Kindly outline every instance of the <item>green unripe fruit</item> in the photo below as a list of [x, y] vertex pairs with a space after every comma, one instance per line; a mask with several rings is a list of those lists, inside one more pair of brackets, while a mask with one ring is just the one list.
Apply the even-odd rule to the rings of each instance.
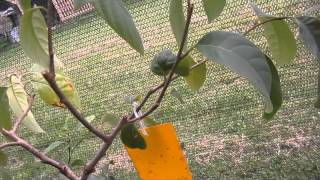
[[[176, 61], [176, 56], [171, 50], [165, 49], [156, 55], [153, 59], [151, 63], [151, 70], [154, 74], [162, 76], [164, 76], [168, 74], [174, 65]], [[184, 76], [184, 77], [189, 75], [190, 67], [190, 61], [188, 55], [187, 57], [181, 60], [174, 71], [177, 75]]]
[[120, 138], [123, 143], [124, 144], [128, 147], [131, 148], [146, 149], [146, 143], [143, 137], [135, 126], [134, 124], [126, 124], [122, 129], [120, 134]]
[[151, 70], [154, 74], [162, 76], [164, 76], [168, 74], [175, 63], [176, 61], [176, 56], [171, 50], [165, 49], [156, 55], [153, 59], [151, 63]]

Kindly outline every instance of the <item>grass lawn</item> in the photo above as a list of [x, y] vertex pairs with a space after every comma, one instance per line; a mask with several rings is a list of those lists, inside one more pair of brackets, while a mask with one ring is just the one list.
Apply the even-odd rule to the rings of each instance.
[[[170, 90], [164, 102], [153, 117], [158, 123], [172, 122], [175, 126], [182, 142], [195, 180], [216, 179], [320, 179], [320, 163], [319, 144], [320, 126], [318, 110], [313, 107], [317, 93], [317, 65], [300, 44], [294, 64], [281, 67], [279, 72], [283, 85], [284, 105], [273, 120], [267, 121], [261, 118], [263, 111], [263, 99], [247, 81], [219, 65], [208, 62], [208, 78], [199, 92], [191, 92], [181, 78], [174, 83], [174, 87], [183, 97], [185, 103], [181, 104], [177, 99], [170, 97]], [[80, 94], [82, 105], [81, 111], [87, 116], [95, 114], [94, 124], [98, 127], [110, 131], [100, 119], [105, 112], [121, 115], [130, 112], [131, 106], [124, 101], [125, 96], [142, 94], [162, 80], [152, 75], [149, 69], [149, 63], [155, 53], [164, 48], [170, 48], [177, 50], [168, 19], [168, 0], [158, 1], [138, 1], [128, 6], [133, 15], [143, 38], [146, 54], [141, 57], [106, 26], [103, 21], [93, 13], [82, 16], [58, 27], [54, 34], [55, 49], [59, 58], [65, 65], [65, 71], [74, 81]], [[70, 136], [74, 144], [83, 139], [83, 143], [75, 149], [72, 159], [89, 159], [99, 146], [99, 141], [84, 131], [72, 131], [77, 124], [65, 109], [52, 109], [38, 99], [32, 110], [36, 118], [47, 133], [36, 136], [25, 130], [20, 133], [38, 147], [44, 149], [52, 142], [57, 141], [67, 142]], [[253, 24], [254, 16], [243, 1], [229, 0], [227, 8], [214, 24], [208, 24], [200, 5], [202, 1], [197, 0], [194, 18], [191, 26], [189, 44], [194, 44], [202, 35], [211, 30], [223, 29], [229, 31], [243, 32]], [[26, 152], [20, 149], [10, 149], [11, 156], [8, 171], [13, 175], [15, 180], [36, 179], [51, 179], [58, 173], [51, 167], [42, 165]], [[118, 139], [117, 139], [98, 169], [98, 173], [111, 159], [115, 163], [110, 166], [112, 174], [118, 179], [134, 180], [138, 178], [131, 163]], [[16, 47], [0, 53], [0, 76], [17, 71], [21, 73], [27, 72], [31, 65], [29, 60], [24, 55], [20, 47]], [[317, 2], [305, 0], [300, 3], [291, 3], [286, 0], [278, 0], [276, 4], [261, 0], [257, 3], [267, 11], [274, 9], [273, 14], [298, 14]], [[57, 152], [49, 154], [64, 161], [68, 161], [66, 145], [61, 148]], [[266, 47], [266, 41], [253, 32], [249, 37], [262, 47]], [[202, 58], [195, 52], [192, 57]]]

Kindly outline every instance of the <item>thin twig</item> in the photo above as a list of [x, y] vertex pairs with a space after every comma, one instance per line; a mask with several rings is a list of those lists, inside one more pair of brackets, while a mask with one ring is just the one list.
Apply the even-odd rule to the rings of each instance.
[[34, 95], [32, 96], [31, 96], [27, 109], [22, 113], [24, 114], [19, 115], [21, 116], [17, 118], [13, 127], [11, 131], [14, 132], [16, 132], [17, 131], [19, 127], [22, 122], [27, 116], [32, 107], [35, 97]]
[[269, 19], [265, 21], [259, 23], [255, 25], [249, 29], [245, 32], [242, 34], [245, 36], [250, 33], [250, 32], [254, 30], [258, 27], [269, 22], [273, 21], [287, 19], [292, 17], [274, 17], [276, 18]]
[[108, 141], [107, 136], [101, 132], [97, 129], [85, 119], [85, 118], [70, 102], [65, 96], [60, 89], [57, 84], [54, 78], [50, 72], [46, 71], [47, 72], [43, 72], [43, 75], [45, 79], [46, 79], [50, 86], [60, 99], [60, 100], [68, 109], [79, 121], [83, 126], [84, 126], [91, 132], [104, 141]]
[[209, 59], [204, 59], [206, 60], [203, 60], [192, 66], [190, 69], [193, 69], [201, 65], [202, 64], [206, 63], [208, 60]]
[[[165, 82], [164, 80], [163, 82], [156, 86], [150, 89], [144, 97], [141, 102], [137, 108], [137, 111], [141, 110], [141, 109], [145, 104], [152, 94], [153, 94], [159, 90], [164, 86]], [[191, 48], [185, 53], [181, 56], [181, 59], [183, 59], [191, 53], [191, 51], [195, 48], [193, 47]], [[174, 76], [171, 80], [172, 81], [178, 78], [178, 76]], [[132, 113], [130, 117], [130, 119], [131, 119], [135, 117], [133, 113]], [[194, 68], [189, 69], [191, 70]]]
[[105, 141], [106, 141], [107, 137], [106, 135], [105, 135], [88, 122], [85, 118], [70, 102], [65, 96], [60, 89], [57, 84], [55, 78], [54, 56], [53, 50], [52, 31], [51, 25], [52, 27], [53, 7], [52, 0], [48, 0], [48, 23], [47, 21], [48, 28], [48, 43], [50, 63], [49, 71], [46, 71], [42, 73], [42, 74], [49, 84], [50, 86], [54, 91], [60, 99], [60, 100], [68, 109], [80, 122], [83, 125], [91, 132], [101, 139]]
[[53, 47], [52, 34], [52, 29], [53, 13], [54, 13], [53, 10], [54, 8], [52, 0], [48, 0], [47, 20], [48, 32], [48, 42], [49, 60], [49, 71], [54, 77], [55, 75], [54, 57]]
[[[140, 104], [141, 107], [144, 106], [144, 105], [150, 97], [153, 94], [159, 90], [164, 86], [164, 82], [162, 82], [162, 83], [156, 86], [155, 87], [150, 89]], [[146, 113], [141, 116], [137, 118], [133, 117], [135, 116], [133, 115], [130, 116], [130, 120], [129, 122], [131, 123], [144, 118], [150, 114], [148, 113], [148, 114]], [[204, 60], [203, 60], [194, 65], [190, 68], [190, 71], [194, 69], [202, 64], [206, 63], [208, 60], [206, 59]], [[182, 76], [176, 75], [175, 75], [171, 78], [171, 82], [177, 79]]]
[[1, 145], [0, 146], [0, 150], [5, 148], [8, 147], [13, 146], [17, 146], [22, 145], [18, 142], [7, 142], [9, 143], [5, 143]]

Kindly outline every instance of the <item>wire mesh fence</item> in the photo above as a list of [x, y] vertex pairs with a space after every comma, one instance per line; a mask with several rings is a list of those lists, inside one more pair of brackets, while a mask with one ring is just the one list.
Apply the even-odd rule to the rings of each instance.
[[[317, 77], [318, 65], [300, 43], [299, 48], [294, 64], [279, 67], [279, 73], [283, 85], [284, 105], [272, 121], [262, 120], [263, 105], [261, 96], [246, 80], [217, 64], [208, 64], [208, 79], [198, 93], [190, 92], [182, 78], [172, 85], [183, 97], [183, 103], [170, 96], [170, 88], [164, 102], [152, 117], [159, 123], [172, 122], [176, 128], [195, 180], [216, 179], [320, 179], [320, 157], [319, 138], [320, 132], [319, 111], [313, 107], [317, 93]], [[153, 76], [149, 69], [149, 65], [153, 56], [162, 49], [169, 48], [177, 51], [168, 16], [169, 0], [137, 0], [126, 2], [129, 10], [132, 14], [143, 39], [146, 53], [141, 56], [133, 50], [119, 37], [93, 12], [70, 19], [56, 27], [54, 36], [55, 48], [58, 57], [65, 65], [65, 71], [74, 81], [82, 101], [82, 111], [86, 116], [95, 115], [93, 123], [102, 130], [110, 131], [106, 124], [100, 120], [105, 111], [120, 115], [130, 112], [131, 106], [123, 100], [128, 95], [142, 95], [151, 87], [156, 85], [161, 79]], [[65, 109], [53, 109], [44, 104], [41, 100], [37, 100], [32, 110], [37, 120], [46, 132], [46, 134], [33, 134], [23, 129], [20, 134], [39, 148], [44, 149], [53, 141], [80, 143], [75, 149], [71, 158], [88, 160], [99, 146], [99, 141], [87, 132], [73, 130], [77, 123]], [[230, 0], [222, 15], [212, 24], [208, 24], [200, 0], [194, 0], [196, 6], [190, 29], [189, 43], [194, 44], [202, 35], [212, 30], [223, 30], [243, 33], [256, 22], [256, 18], [248, 6], [246, 0]], [[21, 149], [12, 149], [8, 153], [11, 159], [7, 169], [15, 180], [40, 179], [56, 179], [58, 172], [53, 168], [42, 164], [29, 154]], [[100, 164], [96, 173], [101, 172], [111, 160], [113, 162], [109, 166], [110, 172], [117, 179], [135, 180], [139, 178], [118, 138]], [[266, 12], [275, 15], [299, 15], [305, 10], [316, 4], [318, 0], [256, 0], [255, 2]], [[27, 73], [31, 66], [30, 62], [19, 46], [0, 51], [0, 77], [13, 73]], [[266, 49], [266, 40], [261, 36], [262, 30], [258, 29], [249, 35], [250, 39], [255, 41], [258, 46]], [[70, 161], [67, 155], [69, 149], [65, 146], [50, 155], [66, 162]], [[192, 56], [202, 58], [196, 51]], [[28, 89], [32, 90], [30, 83], [27, 83]]]

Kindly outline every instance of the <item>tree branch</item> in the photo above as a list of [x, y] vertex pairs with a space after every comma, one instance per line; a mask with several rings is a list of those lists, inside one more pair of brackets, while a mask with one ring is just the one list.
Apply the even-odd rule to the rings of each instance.
[[83, 125], [91, 132], [104, 141], [108, 141], [108, 139], [106, 135], [101, 132], [97, 129], [85, 119], [85, 118], [70, 102], [65, 96], [60, 89], [57, 84], [55, 80], [55, 77], [49, 72], [47, 71], [43, 73], [44, 78], [46, 79], [50, 86], [57, 95], [62, 103], [66, 106], [71, 113], [77, 118], [82, 125]]
[[101, 146], [99, 150], [97, 151], [96, 156], [92, 160], [87, 163], [83, 171], [83, 172], [82, 176], [80, 180], [86, 180], [90, 174], [94, 172], [95, 171], [95, 167], [100, 160], [104, 157], [106, 152], [112, 143], [116, 136], [120, 131], [124, 125], [128, 123], [127, 118], [126, 116], [122, 118], [117, 125], [113, 130], [108, 137], [108, 141], [104, 142]]
[[[187, 21], [183, 37], [183, 40], [180, 46], [179, 52], [178, 52], [177, 56], [177, 60], [169, 75], [168, 79], [157, 86], [149, 90], [148, 92], [140, 104], [138, 108], [141, 109], [150, 97], [153, 94], [162, 88], [162, 90], [158, 98], [156, 103], [152, 106], [150, 111], [146, 112], [144, 116], [146, 116], [151, 113], [157, 108], [161, 101], [170, 82], [178, 78], [180, 76], [173, 76], [174, 74], [174, 70], [181, 59], [183, 59], [190, 51], [183, 55], [182, 54], [183, 47], [185, 43], [190, 23], [193, 10], [193, 4], [191, 4], [189, 0], [188, 3], [188, 12]], [[133, 122], [142, 118], [136, 118], [134, 119], [135, 121], [130, 120], [130, 121], [126, 118], [128, 117], [123, 117], [119, 122], [117, 126], [113, 129], [112, 133], [108, 136], [109, 142], [104, 142], [96, 154], [95, 158], [88, 163], [84, 169], [83, 174], [80, 180], [86, 180], [90, 174], [94, 172], [94, 169], [97, 164], [105, 155], [105, 153], [108, 149], [112, 143], [116, 136], [125, 124]]]
[[242, 34], [245, 36], [250, 33], [250, 32], [254, 30], [258, 27], [269, 22], [275, 21], [277, 20], [281, 20], [290, 18], [292, 17], [274, 17], [276, 18], [269, 19], [265, 21], [259, 23], [255, 25], [249, 29], [245, 32]]
[[7, 142], [9, 143], [5, 143], [1, 145], [0, 146], [0, 150], [6, 148], [7, 147], [14, 146], [18, 146], [22, 145], [18, 142]]
[[[129, 122], [126, 116], [121, 119], [117, 125], [110, 134], [109, 136], [108, 134], [109, 143], [105, 142], [101, 145], [100, 149], [96, 152], [96, 157], [87, 164], [84, 170], [82, 175], [81, 180], [86, 180], [86, 179], [90, 174], [94, 172], [94, 169], [96, 165], [105, 155], [105, 153], [108, 149], [112, 143], [116, 136], [125, 124], [131, 123], [143, 118], [149, 114], [148, 111], [139, 118], [133, 118], [135, 119], [129, 118], [131, 119]], [[150, 89], [140, 104], [140, 108], [144, 106], [144, 105], [150, 97], [150, 96], [156, 92], [164, 86], [164, 81], [160, 84]], [[208, 60], [203, 60], [196, 64], [191, 67], [190, 70], [191, 70], [206, 62]], [[176, 75], [172, 77], [170, 81], [174, 81], [181, 76]]]
[[[186, 52], [188, 53], [183, 54], [183, 49], [185, 42], [186, 42], [190, 24], [194, 7], [194, 5], [190, 3], [190, 0], [188, 0], [188, 4], [187, 17], [186, 23], [183, 35], [182, 41], [179, 47], [179, 51], [178, 51], [176, 59], [177, 59], [170, 72], [168, 76], [164, 82], [155, 88], [150, 91], [147, 95], [142, 102], [144, 104], [150, 96], [149, 94], [151, 93], [151, 94], [155, 92], [161, 88], [162, 86], [162, 90], [160, 92], [158, 97], [153, 105], [148, 109], [146, 113], [145, 113], [140, 117], [134, 118], [130, 118], [129, 122], [131, 123], [136, 121], [142, 119], [150, 114], [159, 107], [162, 100], [168, 87], [172, 81], [173, 80], [174, 72], [179, 63], [183, 58], [187, 56], [190, 51], [190, 50]], [[141, 103], [139, 107], [142, 108]], [[191, 50], [193, 49], [192, 47]]]
[[[110, 146], [118, 133], [119, 133], [123, 126], [134, 121], [129, 122], [128, 117], [124, 117], [120, 120], [118, 124], [108, 136], [103, 134], [92, 126], [82, 115], [68, 100], [61, 91], [56, 83], [54, 73], [54, 62], [53, 57], [50, 56], [50, 71], [43, 72], [43, 76], [60, 99], [60, 100], [79, 121], [91, 132], [100, 138], [104, 141], [100, 148], [93, 159], [87, 163], [84, 169], [80, 180], [86, 180], [89, 176], [89, 175], [95, 171], [95, 167], [100, 160], [104, 157], [107, 150]], [[162, 83], [149, 91], [143, 100], [139, 107], [140, 108], [145, 104], [152, 94], [156, 92], [162, 88], [162, 90], [159, 95], [154, 105], [150, 108], [151, 110], [146, 112], [145, 116], [151, 113], [158, 107], [164, 96], [167, 89], [170, 84], [170, 82], [179, 77], [174, 75], [174, 71], [179, 63], [191, 50], [184, 54], [183, 53], [183, 47], [186, 41], [189, 28], [194, 5], [190, 3], [190, 0], [188, 0], [188, 8], [187, 19], [184, 32], [183, 37], [179, 50], [177, 54], [177, 60], [169, 74], [168, 78]], [[51, 46], [52, 48], [52, 39], [48, 39]], [[50, 29], [52, 27], [47, 27]]]
[[13, 140], [14, 142], [7, 143], [2, 145], [2, 148], [10, 146], [20, 146], [22, 147], [29, 152], [39, 159], [45, 164], [51, 165], [52, 166], [56, 168], [63, 174], [71, 180], [79, 180], [79, 178], [68, 166], [49, 157], [45, 154], [39, 150], [23, 139], [18, 137], [15, 132], [11, 131], [2, 130], [1, 133], [7, 137]]
[[20, 117], [17, 118], [13, 127], [11, 131], [15, 133], [16, 133], [17, 130], [22, 122], [28, 114], [31, 109], [32, 106], [35, 98], [34, 94], [33, 96], [31, 96], [29, 104], [27, 108]]
[[[137, 111], [141, 110], [141, 109], [145, 104], [152, 94], [153, 94], [159, 90], [164, 86], [165, 82], [164, 80], [163, 82], [156, 86], [150, 89], [145, 96], [137, 108]], [[191, 48], [185, 53], [181, 56], [181, 59], [183, 59], [191, 53], [191, 51], [195, 48], [193, 47]], [[179, 76], [177, 76], [177, 75], [173, 77], [170, 81], [172, 81], [178, 78]], [[135, 115], [132, 113], [130, 117], [130, 119], [135, 118]], [[189, 69], [191, 70], [194, 68], [192, 67]]]

